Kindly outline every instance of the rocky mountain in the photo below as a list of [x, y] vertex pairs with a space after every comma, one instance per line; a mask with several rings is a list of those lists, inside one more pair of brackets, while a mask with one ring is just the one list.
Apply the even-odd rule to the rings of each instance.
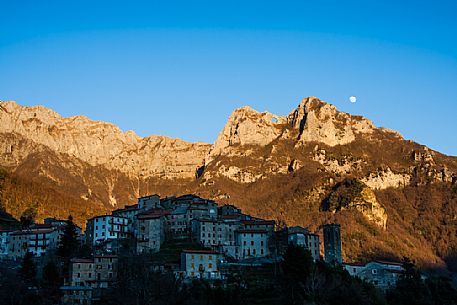
[[[63, 216], [70, 211], [81, 224], [92, 213], [109, 210], [133, 203], [139, 195], [157, 193], [163, 196], [190, 193], [238, 205], [247, 212], [291, 225], [305, 225], [318, 232], [324, 222], [337, 221], [342, 224], [344, 252], [347, 261], [364, 257], [389, 258], [413, 257], [422, 265], [443, 266], [457, 251], [457, 158], [444, 155], [411, 141], [406, 140], [397, 132], [383, 128], [377, 128], [369, 119], [340, 112], [332, 105], [313, 97], [304, 99], [288, 116], [277, 116], [268, 112], [260, 113], [248, 107], [239, 108], [234, 111], [214, 144], [192, 143], [161, 136], [139, 137], [130, 131], [125, 133], [112, 124], [92, 121], [84, 117], [63, 118], [56, 113], [43, 107], [22, 107], [13, 102], [1, 102], [0, 107], [0, 164], [15, 180], [30, 183], [49, 194], [46, 200], [39, 198], [40, 216]], [[18, 216], [30, 204], [22, 202], [21, 207], [3, 203], [13, 216]], [[8, 202], [13, 187], [2, 190], [3, 202]], [[56, 205], [55, 200], [62, 200], [70, 204]], [[38, 195], [25, 200], [33, 202]]]

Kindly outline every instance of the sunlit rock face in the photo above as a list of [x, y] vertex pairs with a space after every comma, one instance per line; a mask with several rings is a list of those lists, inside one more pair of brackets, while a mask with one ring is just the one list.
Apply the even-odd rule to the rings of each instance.
[[[77, 158], [94, 166], [103, 166], [109, 169], [119, 170], [129, 176], [136, 177], [140, 175], [144, 178], [151, 177], [180, 178], [194, 178], [196, 169], [203, 165], [205, 156], [209, 150], [210, 145], [205, 143], [189, 143], [182, 140], [161, 136], [152, 136], [145, 138], [141, 138], [131, 131], [123, 132], [116, 126], [112, 124], [98, 121], [94, 121], [82, 116], [63, 118], [58, 114], [46, 108], [40, 106], [32, 107], [23, 107], [13, 102], [2, 102], [3, 109], [0, 113], [1, 126], [0, 132], [7, 134], [18, 134], [25, 138], [33, 140], [35, 144], [40, 144], [56, 152], [62, 153]], [[24, 151], [17, 155], [19, 159], [33, 152], [33, 147], [29, 147], [30, 151]], [[14, 152], [14, 143], [3, 149], [6, 151]]]
[[347, 179], [337, 184], [324, 203], [323, 209], [335, 213], [341, 211], [353, 209], [359, 211], [368, 220], [379, 226], [385, 230], [387, 226], [387, 214], [385, 209], [378, 201], [374, 193], [367, 185], [360, 181], [355, 179]]

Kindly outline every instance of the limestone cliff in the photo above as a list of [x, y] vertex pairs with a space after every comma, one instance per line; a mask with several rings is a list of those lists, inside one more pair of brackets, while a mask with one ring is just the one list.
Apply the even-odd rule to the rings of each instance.
[[[0, 112], [0, 133], [13, 135], [17, 134], [36, 143], [49, 148], [50, 150], [77, 158], [94, 166], [103, 166], [109, 169], [118, 170], [131, 177], [159, 177], [172, 179], [177, 178], [194, 178], [197, 169], [203, 165], [205, 156], [211, 145], [203, 143], [189, 143], [179, 139], [175, 139], [163, 136], [152, 136], [145, 138], [141, 138], [131, 131], [123, 132], [116, 126], [112, 124], [98, 121], [93, 121], [83, 116], [64, 118], [55, 112], [41, 106], [29, 107], [23, 107], [13, 102], [1, 102], [2, 108]], [[3, 166], [14, 166], [22, 161], [25, 156], [33, 152], [33, 147], [28, 147], [29, 151], [17, 151], [13, 139], [12, 142], [2, 142], [1, 150], [10, 156]]]

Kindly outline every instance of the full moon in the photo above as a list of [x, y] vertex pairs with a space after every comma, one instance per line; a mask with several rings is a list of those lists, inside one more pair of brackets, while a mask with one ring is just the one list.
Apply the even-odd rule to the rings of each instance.
[[358, 99], [354, 96], [350, 96], [349, 99], [349, 100], [351, 103], [355, 103], [357, 100]]

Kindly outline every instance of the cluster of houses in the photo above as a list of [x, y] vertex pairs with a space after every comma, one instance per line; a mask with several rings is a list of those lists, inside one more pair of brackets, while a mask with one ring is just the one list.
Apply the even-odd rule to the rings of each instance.
[[[139, 198], [137, 203], [114, 211], [109, 215], [96, 216], [88, 220], [84, 234], [78, 229], [78, 234], [84, 242], [92, 248], [94, 254], [92, 258], [75, 258], [71, 260], [68, 279], [62, 289], [64, 293], [64, 302], [70, 304], [90, 304], [91, 300], [104, 288], [108, 287], [117, 280], [118, 259], [117, 255], [123, 241], [130, 241], [136, 253], [155, 253], [160, 251], [164, 242], [170, 240], [189, 239], [200, 244], [201, 249], [182, 249], [180, 265], [173, 270], [176, 275], [184, 279], [200, 278], [211, 279], [223, 279], [224, 275], [221, 271], [223, 264], [271, 262], [279, 261], [284, 250], [289, 243], [309, 250], [313, 260], [319, 260], [323, 257], [326, 262], [335, 265], [343, 265], [350, 274], [370, 281], [381, 289], [387, 289], [395, 284], [402, 269], [401, 264], [375, 261], [365, 264], [355, 264], [343, 263], [342, 258], [340, 225], [336, 224], [327, 224], [323, 226], [324, 248], [321, 252], [321, 243], [319, 235], [301, 227], [291, 227], [278, 231], [275, 227], [275, 221], [262, 219], [245, 214], [238, 208], [232, 205], [219, 205], [215, 202], [192, 195], [161, 198], [157, 194]], [[0, 232], [0, 257], [15, 259], [22, 258], [27, 251], [37, 256], [45, 255], [49, 251], [55, 250], [62, 235], [66, 222], [53, 219], [46, 219], [44, 224], [36, 224], [24, 230]]]

